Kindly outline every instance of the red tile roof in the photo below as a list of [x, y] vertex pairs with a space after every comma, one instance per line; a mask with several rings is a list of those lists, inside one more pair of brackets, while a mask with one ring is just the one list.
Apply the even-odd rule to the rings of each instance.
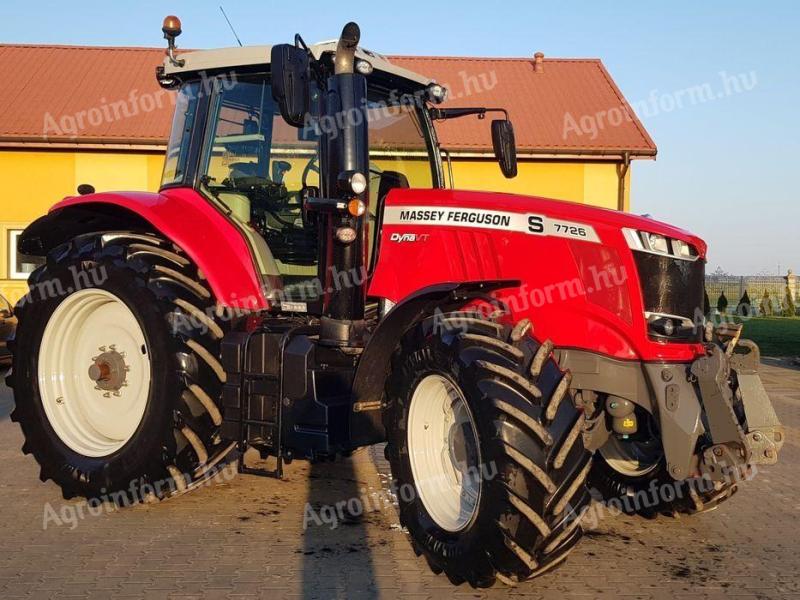
[[[532, 58], [406, 57], [391, 57], [392, 62], [421, 73], [431, 74], [438, 81], [446, 84], [452, 95], [444, 106], [481, 106], [506, 108], [514, 124], [517, 147], [520, 152], [551, 153], [581, 153], [585, 152], [614, 153], [629, 151], [633, 155], [654, 155], [657, 147], [635, 115], [599, 59], [543, 59], [538, 72]], [[468, 117], [439, 123], [436, 128], [444, 146], [455, 150], [485, 147], [489, 136], [489, 126], [476, 119]], [[597, 126], [596, 136], [591, 128]]]
[[[169, 132], [172, 108], [171, 94], [162, 92], [155, 78], [155, 68], [163, 59], [164, 51], [160, 49], [11, 45], [0, 45], [0, 75], [4, 84], [0, 89], [0, 140], [94, 143], [149, 144], [164, 144]], [[156, 106], [160, 98], [162, 107]]]
[[[135, 48], [21, 45], [0, 45], [0, 107], [0, 144], [33, 143], [110, 144], [146, 146], [164, 144], [170, 130], [173, 96], [159, 87], [153, 74], [165, 55], [162, 48]], [[628, 151], [634, 156], [653, 156], [657, 147], [633, 113], [601, 62], [596, 59], [543, 59], [538, 70], [533, 58], [402, 57], [389, 57], [396, 64], [430, 76], [447, 85], [452, 95], [445, 106], [487, 106], [507, 108], [514, 123], [519, 153], [554, 154], [617, 154]], [[491, 147], [488, 121], [469, 117], [437, 124], [441, 145], [454, 151], [487, 152]], [[597, 125], [596, 133], [590, 132], [591, 123]]]

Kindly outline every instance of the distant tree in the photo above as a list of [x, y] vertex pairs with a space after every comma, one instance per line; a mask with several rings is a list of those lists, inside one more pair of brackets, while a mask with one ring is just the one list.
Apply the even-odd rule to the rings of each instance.
[[783, 312], [781, 293], [777, 292], [775, 295], [771, 296], [771, 312], [773, 316], [782, 316]]
[[773, 315], [771, 299], [767, 290], [765, 288], [763, 296], [760, 303], [760, 311], [763, 316], [771, 316]]
[[747, 292], [745, 289], [744, 293], [740, 299], [736, 309], [736, 313], [740, 316], [750, 316], [752, 312], [751, 301]]
[[717, 308], [720, 314], [725, 314], [727, 309], [728, 301], [723, 291], [722, 291], [717, 301]]
[[718, 266], [711, 275], [718, 276], [729, 276], [728, 272], [724, 270], [721, 266]]
[[707, 290], [704, 289], [704, 302], [703, 306], [704, 314], [706, 315], [710, 315], [711, 311], [711, 309], [710, 300], [708, 295]]
[[796, 313], [796, 308], [793, 296], [788, 284], [785, 289], [785, 297], [783, 309], [783, 316], [794, 317]]

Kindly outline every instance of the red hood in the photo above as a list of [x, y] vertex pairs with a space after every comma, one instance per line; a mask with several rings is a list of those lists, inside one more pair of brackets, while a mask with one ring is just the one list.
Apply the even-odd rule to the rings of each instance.
[[[424, 190], [426, 203], [442, 206], [450, 206], [466, 208], [477, 208], [515, 212], [534, 212], [556, 217], [593, 224], [603, 224], [620, 229], [629, 228], [660, 234], [689, 243], [695, 247], [702, 258], [706, 258], [707, 244], [700, 238], [684, 230], [653, 219], [613, 210], [568, 201], [512, 194], [477, 191], [449, 190], [434, 189]], [[413, 205], [419, 203], [421, 190], [409, 190], [397, 189], [392, 192], [389, 205]]]

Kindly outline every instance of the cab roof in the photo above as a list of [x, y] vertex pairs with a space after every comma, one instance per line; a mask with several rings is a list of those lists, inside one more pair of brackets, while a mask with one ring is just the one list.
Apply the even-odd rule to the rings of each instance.
[[[268, 65], [270, 62], [272, 45], [261, 45], [258, 46], [232, 47], [208, 50], [179, 52], [177, 58], [185, 61], [183, 66], [176, 66], [166, 56], [163, 63], [165, 75], [179, 76], [207, 71], [213, 71], [247, 66]], [[355, 56], [370, 63], [374, 70], [405, 79], [424, 87], [434, 82], [433, 79], [393, 64], [384, 56], [364, 48], [358, 47]], [[327, 53], [335, 53], [337, 42], [331, 41], [314, 44], [308, 47], [317, 60]]]

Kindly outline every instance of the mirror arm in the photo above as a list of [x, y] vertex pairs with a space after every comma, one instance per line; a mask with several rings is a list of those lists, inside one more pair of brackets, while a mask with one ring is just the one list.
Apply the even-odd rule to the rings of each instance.
[[429, 108], [430, 115], [433, 120], [444, 120], [463, 117], [464, 116], [477, 115], [479, 119], [485, 118], [486, 113], [493, 112], [499, 112], [503, 113], [505, 120], [508, 120], [508, 113], [506, 109], [502, 108], [472, 107], [466, 108]]
[[310, 55], [308, 56], [313, 58], [313, 56], [310, 49], [302, 38], [300, 34], [296, 32], [294, 39], [295, 46], [304, 50]]

